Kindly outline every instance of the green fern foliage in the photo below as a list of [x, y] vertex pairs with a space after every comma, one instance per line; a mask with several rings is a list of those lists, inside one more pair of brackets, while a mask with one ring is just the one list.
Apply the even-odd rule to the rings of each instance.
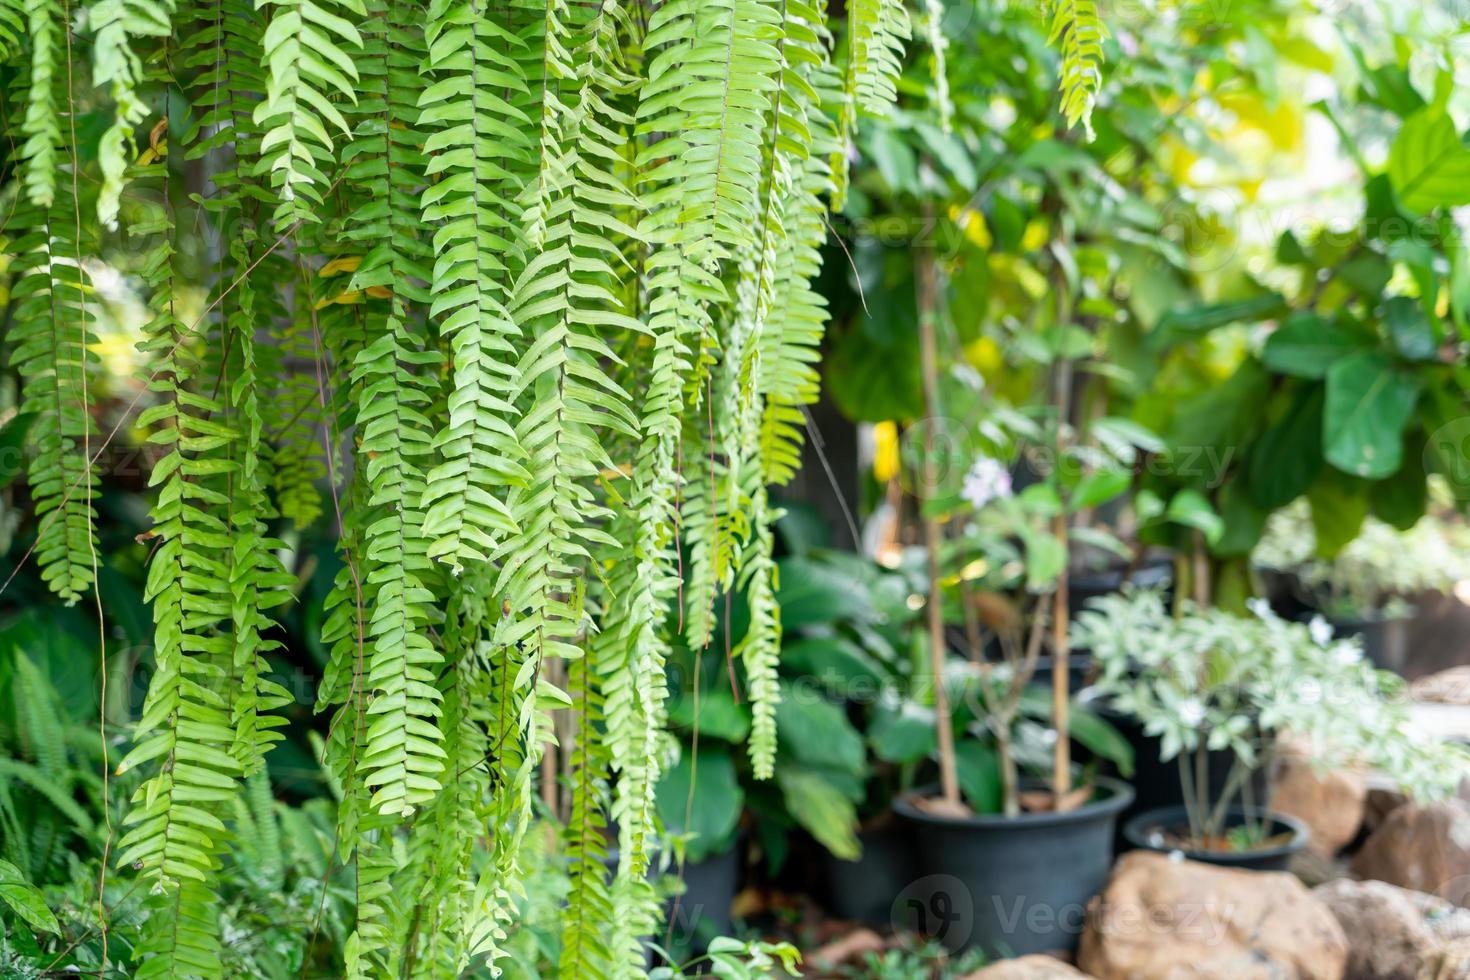
[[[752, 619], [737, 647], [754, 719], [750, 752], [758, 776], [772, 775], [781, 631], [771, 492], [798, 468], [827, 311], [813, 286], [855, 125], [892, 104], [910, 15], [900, 0], [856, 0], [840, 40], [808, 0], [104, 0], [80, 13], [68, 0], [0, 1], [0, 55], [12, 69], [6, 125], [16, 163], [4, 229], [14, 303], [5, 349], [23, 382], [37, 561], [45, 582], [69, 603], [97, 589], [92, 456], [102, 446], [90, 406], [100, 301], [94, 270], [116, 261], [146, 307], [136, 414], [119, 431], [148, 448], [152, 528], [140, 543], [154, 633], [148, 692], [119, 771], [135, 786], [115, 849], [117, 868], [147, 892], [142, 941], [109, 970], [139, 977], [216, 977], [273, 959], [232, 950], [235, 897], [221, 892], [221, 868], [248, 867], [265, 895], [308, 864], [348, 977], [445, 977], [503, 968], [547, 846], [535, 827], [550, 817], [570, 880], [559, 950], [563, 976], [639, 978], [664, 911], [652, 881], [665, 841], [653, 801], [669, 757], [667, 663], [677, 631], [696, 648], [715, 644], [724, 606], [743, 591]], [[335, 801], [333, 831], [289, 826], [265, 775], [292, 697], [272, 676], [280, 625], [299, 603], [326, 651], [315, 708], [330, 715], [319, 748]], [[332, 527], [339, 564], [326, 595], [286, 566], [307, 528]], [[75, 802], [48, 777], [62, 765], [39, 750], [0, 771], [65, 810]], [[0, 844], [27, 861], [56, 841], [17, 833], [24, 820], [0, 793]], [[309, 836], [310, 861], [279, 852]], [[942, 61], [934, 5], [929, 6], [930, 45]]]
[[260, 171], [268, 175], [281, 200], [275, 212], [278, 227], [316, 220], [327, 180], [321, 168], [328, 167], [334, 146], [329, 126], [348, 135], [349, 129], [340, 109], [329, 100], [333, 94], [355, 102], [358, 73], [353, 59], [362, 43], [358, 30], [343, 14], [364, 15], [362, 4], [344, 0], [339, 5], [311, 0], [259, 0], [257, 5], [269, 8], [271, 16], [262, 41], [263, 63], [267, 69], [265, 97], [253, 110], [254, 122], [267, 128], [260, 146]]
[[1058, 48], [1062, 58], [1059, 85], [1062, 96], [1062, 112], [1070, 128], [1082, 124], [1089, 141], [1092, 137], [1091, 112], [1102, 81], [1103, 43], [1108, 34], [1099, 14], [1096, 0], [1057, 0], [1051, 14], [1049, 43]]

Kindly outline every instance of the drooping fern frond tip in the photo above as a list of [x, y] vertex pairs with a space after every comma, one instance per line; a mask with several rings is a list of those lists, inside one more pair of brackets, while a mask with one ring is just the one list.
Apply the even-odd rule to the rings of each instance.
[[1099, 14], [1097, 0], [1056, 0], [1050, 19], [1049, 43], [1057, 48], [1061, 56], [1059, 86], [1062, 97], [1061, 110], [1070, 129], [1081, 123], [1089, 141], [1093, 138], [1091, 115], [1102, 82], [1103, 44], [1109, 34]]

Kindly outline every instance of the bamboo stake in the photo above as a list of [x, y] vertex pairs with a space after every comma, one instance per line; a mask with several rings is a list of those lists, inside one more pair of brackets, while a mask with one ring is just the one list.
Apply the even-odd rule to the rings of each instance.
[[[931, 671], [935, 688], [935, 707], [942, 797], [947, 807], [961, 807], [951, 711], [944, 681], [945, 647], [938, 556], [942, 538], [939, 523], [931, 514], [924, 514], [923, 520], [926, 542], [929, 591], [927, 614], [930, 643]], [[922, 381], [928, 422], [924, 434], [923, 486], [920, 490], [921, 512], [925, 494], [938, 485], [938, 475], [934, 452], [934, 428], [939, 417], [937, 346], [935, 324], [938, 297], [932, 255], [920, 250], [915, 257]]]
[[[1053, 520], [1053, 530], [1062, 558], [1062, 570], [1053, 597], [1053, 719], [1056, 741], [1054, 747], [1053, 806], [1060, 811], [1071, 789], [1069, 648], [1068, 644], [1070, 559], [1066, 508], [1062, 506]], [[1072, 373], [1070, 360], [1063, 358], [1056, 365], [1054, 399], [1057, 411], [1054, 445], [1055, 457], [1053, 465], [1059, 476], [1066, 448], [1065, 429], [1069, 413]]]

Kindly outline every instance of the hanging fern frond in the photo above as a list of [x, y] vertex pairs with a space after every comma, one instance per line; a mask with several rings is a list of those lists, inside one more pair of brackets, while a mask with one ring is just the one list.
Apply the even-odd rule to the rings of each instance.
[[115, 105], [115, 120], [101, 137], [98, 148], [98, 163], [102, 176], [97, 205], [98, 219], [106, 228], [115, 229], [126, 169], [136, 150], [134, 131], [148, 115], [148, 108], [137, 91], [144, 74], [142, 63], [132, 44], [132, 38], [165, 38], [170, 37], [173, 3], [169, 0], [99, 0], [90, 8], [89, 17], [96, 36], [93, 48], [93, 83], [99, 86], [107, 85]]
[[221, 482], [237, 469], [226, 453], [237, 434], [211, 416], [223, 416], [226, 406], [213, 394], [194, 351], [199, 332], [184, 324], [176, 313], [173, 276], [173, 226], [167, 201], [166, 162], [155, 162], [136, 170], [135, 182], [160, 185], [160, 203], [141, 209], [132, 233], [157, 238], [142, 275], [150, 290], [151, 319], [140, 347], [153, 366], [149, 387], [161, 400], [139, 417], [139, 425], [155, 428], [148, 441], [166, 448], [150, 479], [160, 490], [152, 515], [157, 545], [150, 562], [144, 598], [153, 604], [155, 664], [134, 747], [118, 767], [121, 773], [148, 762], [158, 771], [136, 793], [117, 855], [120, 867], [133, 866], [158, 894], [145, 940], [136, 952], [139, 976], [210, 976], [218, 972], [218, 928], [211, 880], [226, 829], [222, 819], [242, 773], [236, 747], [230, 677], [235, 663], [229, 636], [219, 627], [232, 616], [229, 576], [231, 527], [218, 515], [229, 511], [230, 499]]
[[488, 766], [490, 747], [484, 722], [492, 676], [487, 663], [494, 617], [488, 594], [488, 566], [462, 579], [449, 608], [444, 630], [444, 644], [450, 664], [440, 685], [444, 693], [442, 722], [445, 735], [446, 771], [453, 774], [424, 817], [415, 823], [409, 848], [418, 850], [411, 865], [422, 870], [412, 933], [403, 943], [411, 962], [406, 974], [427, 979], [462, 974], [470, 962], [472, 942], [490, 908], [476, 899], [476, 845], [493, 815]]
[[270, 458], [271, 483], [277, 510], [299, 531], [311, 526], [322, 512], [323, 500], [319, 485], [328, 473], [322, 456], [321, 429], [327, 422], [315, 372], [317, 356], [314, 343], [310, 300], [295, 302], [290, 314], [271, 318], [273, 346], [278, 355], [273, 372], [277, 387], [263, 405], [267, 423], [265, 439], [273, 451]]
[[29, 42], [28, 73], [20, 102], [26, 107], [19, 128], [23, 140], [18, 153], [23, 162], [22, 181], [30, 202], [43, 209], [53, 205], [64, 158], [63, 119], [67, 70], [64, 32], [69, 29], [61, 3], [56, 0], [24, 0], [25, 27]]
[[1092, 110], [1102, 82], [1103, 44], [1108, 34], [1099, 14], [1096, 0], [1056, 0], [1050, 19], [1049, 44], [1057, 47], [1061, 55], [1059, 87], [1062, 95], [1062, 112], [1070, 128], [1082, 123], [1088, 140], [1093, 138], [1091, 119]]
[[[228, 522], [232, 542], [228, 557], [230, 600], [230, 629], [233, 642], [233, 682], [230, 687], [234, 741], [232, 751], [246, 777], [262, 771], [266, 751], [284, 736], [274, 730], [286, 723], [284, 718], [271, 712], [293, 702], [289, 691], [265, 676], [268, 669], [264, 654], [280, 644], [263, 636], [273, 625], [266, 611], [288, 601], [294, 579], [285, 570], [278, 556], [282, 542], [268, 536], [265, 522], [271, 515], [266, 489], [268, 478], [262, 458], [262, 411], [259, 398], [255, 346], [256, 312], [253, 287], [244, 280], [234, 293], [238, 299], [228, 324], [239, 362], [227, 389], [228, 406], [236, 421], [238, 461], [225, 492], [231, 506]], [[237, 240], [234, 247], [238, 267], [246, 267], [244, 242]]]
[[261, 145], [260, 173], [267, 176], [281, 198], [274, 214], [278, 228], [317, 220], [327, 182], [323, 169], [329, 169], [334, 145], [328, 126], [350, 136], [347, 121], [330, 97], [335, 93], [350, 102], [356, 102], [357, 58], [363, 42], [354, 24], [342, 16], [342, 12], [365, 16], [360, 0], [258, 0], [257, 6], [271, 9], [269, 24], [262, 39], [263, 63], [267, 70], [264, 98], [254, 109], [254, 122], [266, 128]]
[[438, 792], [443, 755], [435, 672], [440, 659], [425, 631], [433, 594], [424, 582], [431, 573], [419, 506], [425, 488], [420, 460], [431, 451], [424, 410], [431, 400], [420, 373], [438, 362], [437, 352], [424, 350], [405, 326], [403, 303], [396, 298], [382, 323], [382, 333], [360, 354], [353, 374], [365, 382], [358, 412], [370, 505], [380, 515], [365, 529], [364, 554], [370, 598], [371, 655], [364, 682], [371, 696], [363, 757], [364, 782], [372, 791], [372, 807], [380, 813], [408, 815]]
[[4, 230], [11, 239], [14, 313], [8, 334], [9, 360], [22, 379], [22, 411], [34, 417], [26, 436], [31, 460], [28, 475], [37, 527], [34, 551], [44, 582], [70, 605], [93, 583], [96, 550], [95, 515], [91, 503], [97, 483], [87, 449], [94, 430], [88, 396], [87, 372], [95, 357], [89, 351], [96, 306], [84, 260], [96, 252], [94, 228], [83, 216], [75, 150], [70, 139], [74, 97], [65, 59], [66, 6], [45, 0], [27, 2], [31, 65], [19, 98], [27, 108], [20, 128], [27, 139], [20, 149], [20, 175], [29, 200], [9, 210]]
[[635, 234], [617, 213], [637, 205], [613, 168], [616, 129], [632, 125], [606, 98], [626, 82], [613, 69], [607, 35], [594, 24], [586, 25], [590, 45], [579, 53], [581, 72], [566, 45], [578, 26], [562, 19], [573, 12], [554, 2], [546, 7], [541, 126], [541, 173], [529, 190], [543, 201], [528, 208], [526, 239], [538, 249], [516, 279], [510, 311], [533, 338], [518, 362], [515, 397], [535, 406], [521, 416], [515, 435], [528, 456], [532, 482], [510, 498], [520, 536], [495, 553], [501, 569], [496, 584], [513, 616], [505, 640], [524, 645], [539, 675], [537, 696], [563, 697], [539, 671], [549, 657], [580, 659], [580, 637], [591, 627], [585, 607], [585, 569], [592, 548], [612, 541], [599, 525], [612, 514], [590, 489], [599, 474], [616, 468], [602, 439], [618, 436], [635, 438], [637, 422], [629, 398], [602, 366], [617, 359], [603, 337], [605, 331], [642, 329], [621, 307], [621, 298], [607, 284], [619, 280], [621, 253], [612, 236]]
[[20, 53], [24, 48], [24, 40], [27, 30], [27, 9], [24, 0], [3, 0], [0, 4], [0, 58], [8, 61]]
[[897, 82], [901, 69], [905, 45], [912, 33], [909, 16], [902, 0], [856, 0], [849, 4], [846, 40], [847, 56], [837, 121], [838, 143], [830, 155], [835, 184], [832, 199], [832, 209], [840, 212], [846, 199], [849, 159], [848, 148], [860, 112], [883, 119], [897, 99]]
[[424, 190], [424, 220], [442, 223], [434, 235], [438, 251], [433, 273], [431, 314], [440, 318], [440, 332], [450, 339], [453, 385], [448, 402], [448, 422], [434, 440], [443, 460], [429, 475], [425, 504], [431, 556], [459, 569], [468, 561], [483, 561], [515, 527], [504, 498], [511, 486], [524, 486], [529, 480], [514, 428], [518, 415], [512, 402], [520, 329], [508, 310], [517, 256], [523, 251], [519, 200], [535, 155], [523, 106], [530, 94], [522, 59], [504, 53], [528, 51], [525, 42], [469, 0], [439, 0], [430, 11], [435, 33], [429, 39], [429, 72], [435, 80], [420, 96], [421, 125], [434, 129], [427, 138], [428, 176], [438, 178]]
[[[721, 601], [744, 589], [752, 619], [739, 648], [754, 720], [750, 751], [758, 777], [772, 773], [780, 630], [770, 490], [796, 469], [827, 309], [813, 285], [857, 118], [891, 105], [909, 19], [901, 0], [854, 0], [844, 70], [834, 69], [826, 14], [807, 0], [429, 0], [98, 0], [79, 18], [70, 0], [0, 0], [0, 53], [14, 57], [14, 210], [5, 218], [13, 286], [9, 350], [24, 386], [41, 577], [68, 602], [95, 584], [89, 347], [102, 267], [116, 267], [145, 300], [143, 413], [120, 433], [142, 433], [155, 458], [145, 594], [154, 620], [154, 671], [124, 773], [146, 766], [117, 853], [151, 891], [132, 966], [137, 977], [219, 976], [241, 962], [220, 933], [239, 908], [215, 886], [221, 866], [249, 866], [280, 887], [282, 841], [263, 769], [289, 695], [270, 679], [277, 618], [297, 593], [327, 652], [316, 707], [332, 715], [321, 749], [338, 825], [311, 859], [349, 977], [439, 977], [501, 967], [539, 852], [538, 820], [557, 818], [571, 878], [559, 972], [578, 977], [642, 978], [663, 907], [652, 880], [662, 835], [653, 801], [672, 747], [665, 720], [674, 618], [695, 648], [714, 641]], [[31, 860], [61, 845], [32, 833], [0, 778], [0, 842]], [[325, 599], [317, 598], [306, 529], [331, 524], [341, 564]], [[936, 3], [927, 4], [930, 47], [943, 60]]]
[[773, 776], [777, 738], [775, 712], [780, 698], [777, 668], [781, 638], [780, 615], [775, 596], [776, 568], [772, 553], [773, 543], [772, 523], [778, 515], [768, 513], [763, 487], [757, 493], [752, 506], [754, 530], [751, 554], [746, 556], [742, 573], [750, 610], [750, 623], [745, 636], [734, 652], [744, 664], [752, 715], [752, 723], [748, 746], [754, 774], [757, 779], [768, 779]]
[[605, 808], [607, 759], [597, 729], [600, 720], [601, 696], [594, 688], [593, 675], [585, 659], [572, 661], [568, 666], [569, 688], [576, 724], [570, 758], [571, 807], [564, 834], [566, 859], [572, 884], [562, 930], [562, 946], [559, 964], [560, 975], [595, 980], [608, 976], [610, 952], [603, 938], [604, 925], [611, 921], [611, 905], [606, 883], [607, 863]]
[[947, 71], [947, 52], [948, 42], [943, 30], [944, 8], [941, 0], [924, 0], [924, 28], [931, 54], [931, 75], [934, 88], [932, 102], [938, 114], [941, 130], [948, 133], [951, 129], [954, 108], [950, 93]]

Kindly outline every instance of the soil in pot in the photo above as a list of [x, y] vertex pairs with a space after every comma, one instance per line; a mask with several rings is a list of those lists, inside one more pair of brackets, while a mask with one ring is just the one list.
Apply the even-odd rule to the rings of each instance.
[[1254, 828], [1242, 807], [1227, 810], [1223, 833], [1220, 838], [1201, 842], [1189, 840], [1189, 823], [1187, 810], [1181, 805], [1145, 811], [1128, 820], [1123, 827], [1124, 838], [1134, 847], [1167, 853], [1180, 852], [1188, 859], [1216, 865], [1249, 870], [1286, 871], [1293, 855], [1305, 848], [1309, 838], [1309, 830], [1301, 821], [1283, 814], [1273, 815], [1264, 828]]
[[912, 823], [890, 818], [857, 832], [863, 851], [857, 861], [844, 861], [823, 850], [827, 884], [824, 907], [835, 917], [886, 928], [894, 921], [894, 898], [914, 879], [914, 829]]
[[[1118, 780], [1100, 777], [1092, 800], [1070, 811], [1026, 813], [1014, 818], [988, 814], [953, 817], [931, 813], [911, 796], [894, 801], [895, 813], [914, 826], [916, 877], [894, 902], [895, 923], [931, 936], [953, 949], [978, 947], [993, 957], [1076, 949], [1083, 928], [1087, 903], [1104, 885], [1112, 863], [1115, 826], [1119, 813], [1133, 800], [1133, 788]], [[933, 789], [913, 794], [922, 799]]]

